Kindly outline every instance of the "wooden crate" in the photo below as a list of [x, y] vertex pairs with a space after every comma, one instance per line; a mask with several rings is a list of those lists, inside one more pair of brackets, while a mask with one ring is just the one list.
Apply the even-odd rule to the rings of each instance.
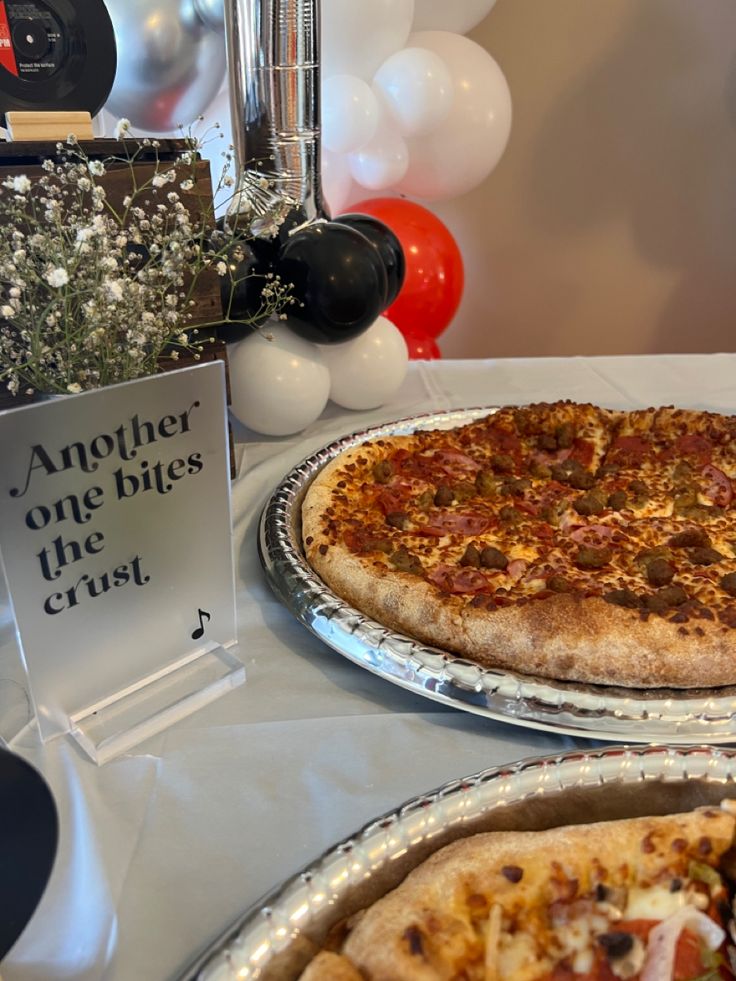
[[[56, 142], [26, 141], [22, 142], [0, 143], [0, 182], [9, 176], [24, 174], [32, 181], [43, 176], [42, 161], [57, 156]], [[199, 278], [193, 298], [195, 302], [190, 326], [217, 321], [222, 317], [220, 278], [214, 270], [208, 270]], [[203, 330], [202, 351], [199, 359], [183, 352], [177, 360], [163, 356], [159, 361], [160, 371], [167, 371], [213, 360], [221, 360], [225, 363], [228, 405], [230, 402], [230, 387], [226, 344], [219, 340], [207, 340], [214, 331]], [[176, 189], [191, 214], [212, 213], [212, 185], [208, 160], [198, 160], [195, 165], [194, 186], [189, 192]], [[122, 207], [123, 200], [130, 191], [130, 172], [127, 163], [109, 165], [107, 173], [97, 180], [104, 185], [109, 200], [116, 209]], [[125, 155], [125, 143], [108, 139], [96, 139], [92, 141], [81, 141], [80, 145], [91, 160], [100, 160]], [[156, 151], [152, 148], [143, 148], [135, 163], [136, 179], [143, 183], [155, 172]], [[187, 147], [183, 140], [161, 139], [157, 157], [162, 164], [173, 163]], [[0, 409], [17, 407], [34, 401], [35, 396], [22, 394], [13, 397], [0, 388]], [[235, 476], [232, 436], [230, 432], [231, 475]], [[139, 146], [137, 141], [129, 141], [131, 148]], [[188, 165], [186, 177], [192, 175]]]
[[[43, 175], [42, 161], [57, 156], [56, 142], [20, 142], [0, 143], [0, 182], [9, 176], [24, 174], [33, 182]], [[199, 278], [193, 298], [195, 304], [192, 310], [192, 326], [217, 321], [222, 314], [219, 276], [213, 269], [204, 271]], [[208, 161], [200, 159], [195, 163], [194, 186], [188, 193], [177, 188], [182, 201], [192, 214], [197, 215], [207, 211], [212, 214], [213, 189]], [[129, 168], [126, 163], [111, 164], [105, 176], [95, 179], [104, 186], [110, 203], [117, 209], [122, 208], [122, 202], [131, 189]], [[91, 160], [101, 160], [114, 156], [124, 156], [126, 143], [109, 139], [97, 139], [92, 141], [81, 141], [80, 145]], [[159, 160], [164, 164], [173, 163], [187, 147], [185, 140], [161, 139], [158, 151]], [[144, 148], [135, 163], [136, 178], [142, 182], [151, 177], [155, 169], [155, 152], [153, 148]], [[128, 141], [132, 153], [139, 141]], [[191, 176], [188, 165], [186, 176]]]

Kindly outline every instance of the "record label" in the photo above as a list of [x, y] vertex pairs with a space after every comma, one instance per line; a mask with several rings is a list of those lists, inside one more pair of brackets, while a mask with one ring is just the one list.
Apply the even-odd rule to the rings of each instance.
[[22, 79], [32, 80], [53, 75], [62, 66], [65, 46], [61, 24], [46, 5], [38, 0], [5, 0], [7, 26], [9, 31], [11, 45], [16, 65], [15, 75]]

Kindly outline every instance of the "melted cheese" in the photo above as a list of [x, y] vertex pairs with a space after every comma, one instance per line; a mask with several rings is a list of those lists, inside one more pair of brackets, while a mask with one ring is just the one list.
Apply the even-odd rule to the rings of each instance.
[[645, 889], [633, 887], [629, 890], [628, 899], [623, 919], [654, 919], [661, 920], [665, 918], [688, 904], [688, 897], [684, 889], [675, 892], [671, 892], [668, 885], [656, 885]]
[[[581, 974], [591, 971], [596, 961], [597, 936], [616, 929], [620, 919], [627, 920], [642, 919], [663, 921], [687, 907], [694, 911], [698, 905], [699, 894], [686, 887], [672, 893], [667, 884], [630, 888], [623, 917], [621, 911], [604, 903], [597, 904], [590, 912], [554, 926], [547, 937], [536, 938], [522, 928], [512, 933], [502, 931], [497, 943], [497, 950], [492, 969], [486, 976], [496, 981], [530, 981], [551, 970], [554, 965], [562, 961], [569, 961], [574, 971]], [[645, 957], [645, 945], [635, 939], [634, 948], [627, 956], [611, 963], [612, 973], [623, 979], [633, 977], [640, 969]]]
[[503, 934], [499, 946], [497, 968], [498, 976], [501, 981], [532, 981], [550, 970], [553, 965], [549, 958], [539, 955], [537, 942], [529, 933], [520, 930], [512, 934]]

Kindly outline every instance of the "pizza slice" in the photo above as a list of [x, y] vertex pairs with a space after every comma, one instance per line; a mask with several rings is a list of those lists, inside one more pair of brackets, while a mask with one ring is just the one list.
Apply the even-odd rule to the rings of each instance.
[[357, 981], [617, 981], [711, 981], [736, 976], [731, 873], [734, 861], [735, 802], [725, 800], [722, 805], [669, 816], [636, 818], [531, 832], [492, 832], [461, 839], [433, 854], [394, 890], [351, 920], [339, 950], [321, 952], [302, 974], [301, 981]]

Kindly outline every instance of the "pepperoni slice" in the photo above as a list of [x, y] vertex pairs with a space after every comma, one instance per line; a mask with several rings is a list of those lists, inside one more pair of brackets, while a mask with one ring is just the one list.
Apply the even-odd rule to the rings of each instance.
[[440, 537], [450, 534], [459, 534], [465, 536], [472, 536], [479, 535], [488, 529], [490, 522], [488, 518], [482, 515], [470, 513], [444, 513], [438, 512], [430, 518], [428, 524], [416, 529], [416, 534]]
[[725, 508], [730, 504], [733, 497], [733, 485], [731, 479], [720, 469], [708, 463], [702, 470], [702, 475], [711, 482], [708, 487], [704, 492], [705, 496], [709, 498], [716, 506]]
[[698, 462], [704, 464], [709, 462], [711, 458], [713, 450], [713, 446], [710, 440], [699, 434], [684, 434], [677, 438], [674, 445], [675, 455], [693, 458]]
[[359, 553], [362, 552], [366, 541], [366, 536], [364, 532], [353, 529], [347, 529], [343, 534], [343, 539], [349, 550], [355, 553]]
[[411, 487], [396, 487], [382, 490], [376, 500], [378, 507], [382, 510], [384, 514], [389, 514], [393, 512], [401, 511], [404, 507], [407, 501]]
[[518, 457], [521, 451], [521, 442], [518, 435], [496, 426], [489, 426], [487, 433], [487, 437], [495, 450]]
[[651, 443], [639, 436], [619, 436], [611, 445], [606, 457], [606, 462], [610, 462], [625, 466], [636, 466], [641, 464], [651, 451]]
[[398, 462], [399, 468], [403, 476], [416, 477], [435, 483], [439, 477], [452, 476], [464, 476], [473, 475], [481, 468], [479, 464], [469, 456], [457, 450], [449, 449], [439, 449], [429, 454], [418, 453], [403, 455], [399, 458], [398, 453], [394, 457], [394, 462]]
[[535, 536], [541, 539], [550, 539], [554, 538], [555, 532], [553, 528], [548, 524], [542, 523], [534, 526], [533, 538]]
[[587, 467], [592, 463], [594, 455], [594, 447], [591, 441], [581, 438], [575, 438], [570, 454], [570, 458], [579, 462], [582, 466]]
[[482, 573], [472, 568], [457, 568], [447, 565], [440, 565], [428, 574], [428, 579], [445, 592], [454, 594], [475, 593], [487, 590], [489, 586], [488, 581]]

